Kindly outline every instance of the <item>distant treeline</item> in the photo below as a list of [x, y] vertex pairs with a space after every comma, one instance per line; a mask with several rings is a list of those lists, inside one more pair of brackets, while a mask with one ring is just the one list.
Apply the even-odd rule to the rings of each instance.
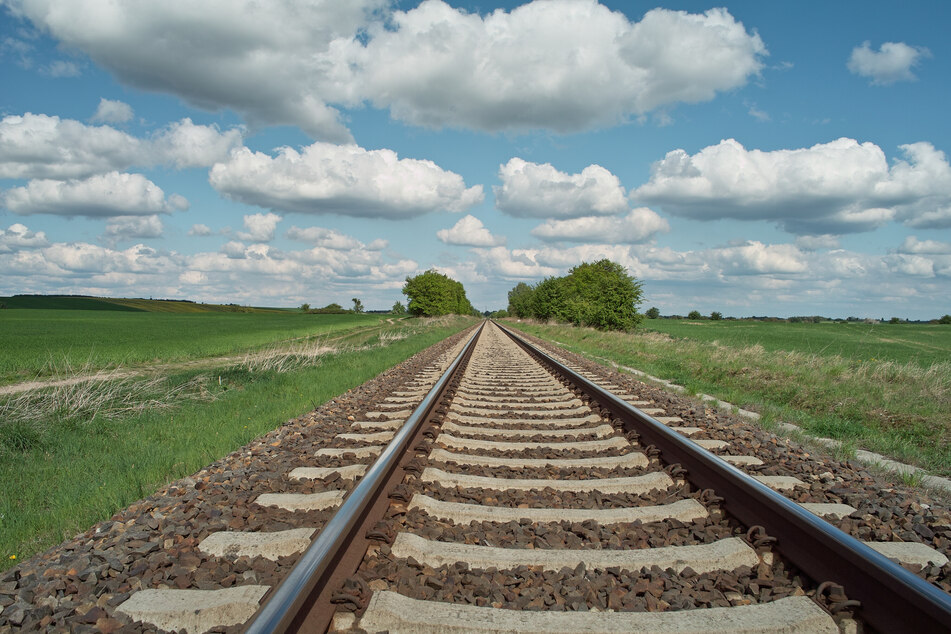
[[201, 313], [230, 313], [288, 312], [281, 309], [249, 307], [236, 304], [206, 304], [184, 299], [107, 298], [82, 295], [55, 295], [17, 294], [9, 297], [0, 297], [0, 309], [69, 310], [117, 311], [132, 312]]
[[880, 323], [899, 324], [951, 324], [951, 315], [945, 315], [939, 318], [928, 320], [910, 320], [896, 317], [876, 319], [851, 316], [844, 318], [835, 318], [816, 315], [806, 316], [791, 316], [786, 318], [771, 316], [757, 316], [743, 317], [723, 316], [719, 311], [714, 311], [706, 316], [697, 311], [692, 311], [685, 316], [677, 314], [667, 315], [661, 315], [659, 309], [652, 307], [645, 311], [645, 316], [650, 319], [699, 320], [759, 321], [767, 322], [804, 323], [861, 323], [876, 324]]

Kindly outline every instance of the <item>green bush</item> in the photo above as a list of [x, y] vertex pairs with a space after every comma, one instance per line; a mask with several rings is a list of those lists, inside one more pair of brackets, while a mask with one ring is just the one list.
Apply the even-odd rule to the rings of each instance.
[[689, 313], [688, 312], [687, 318], [690, 319], [694, 320], [698, 320], [703, 318], [701, 313], [696, 310], [694, 310]]
[[533, 288], [521, 282], [509, 294], [509, 312], [520, 317], [533, 317], [544, 320], [551, 319], [608, 330], [632, 330], [644, 317], [636, 312], [642, 296], [641, 283], [627, 273], [625, 267], [606, 259], [591, 263], [584, 263], [572, 268], [565, 277], [550, 277], [536, 284]]
[[660, 317], [660, 310], [656, 307], [650, 307], [645, 313], [646, 317], [650, 319], [656, 319]]
[[349, 314], [353, 312], [353, 311], [345, 309], [340, 305], [336, 303], [331, 303], [324, 307], [311, 310], [310, 313], [321, 314]]
[[641, 293], [641, 285], [630, 276], [622, 265], [606, 259], [590, 264], [583, 263], [571, 269], [566, 279], [565, 306], [567, 321], [575, 324], [609, 330], [631, 330], [639, 323], [640, 317], [636, 312], [636, 305], [640, 303]]

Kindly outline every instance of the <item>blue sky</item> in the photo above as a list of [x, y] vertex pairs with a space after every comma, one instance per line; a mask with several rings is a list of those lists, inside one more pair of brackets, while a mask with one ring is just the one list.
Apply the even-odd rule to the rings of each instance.
[[272, 3], [264, 10], [249, 2], [0, 0], [0, 293], [61, 293], [182, 298], [259, 305], [344, 304], [357, 295], [369, 309], [387, 308], [399, 299], [404, 278], [433, 267], [463, 282], [476, 308], [503, 308], [508, 289], [605, 256], [620, 262], [644, 282], [645, 303], [667, 314], [717, 310], [735, 316], [768, 314], [932, 318], [951, 311], [951, 132], [946, 113], [951, 97], [951, 6], [941, 2], [733, 2], [728, 4], [553, 1], [494, 3], [360, 1]]

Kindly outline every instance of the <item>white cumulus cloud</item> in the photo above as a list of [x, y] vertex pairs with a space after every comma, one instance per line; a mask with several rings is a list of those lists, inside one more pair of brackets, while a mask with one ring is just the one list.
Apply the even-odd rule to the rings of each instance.
[[888, 85], [900, 81], [912, 81], [917, 79], [911, 70], [920, 63], [921, 59], [931, 57], [931, 53], [927, 48], [908, 45], [902, 42], [886, 42], [881, 45], [878, 51], [872, 49], [869, 41], [865, 41], [861, 46], [854, 48], [847, 64], [848, 69], [854, 74], [869, 78], [872, 84], [879, 85]]
[[158, 215], [148, 216], [119, 216], [111, 218], [107, 224], [103, 240], [113, 246], [119, 242], [134, 239], [163, 237], [163, 224]]
[[55, 243], [46, 248], [35, 251], [29, 259], [20, 258], [12, 262], [15, 268], [17, 265], [36, 266], [32, 275], [61, 277], [64, 281], [71, 277], [117, 275], [141, 276], [145, 274], [164, 274], [175, 270], [176, 263], [169, 256], [161, 254], [155, 250], [140, 244], [121, 250], [80, 242], [75, 243]]
[[837, 237], [828, 234], [822, 235], [808, 235], [798, 236], [795, 241], [795, 246], [804, 251], [814, 251], [830, 249], [837, 249], [840, 244]]
[[213, 235], [212, 229], [208, 226], [204, 224], [199, 223], [197, 224], [193, 224], [191, 228], [188, 233], [188, 235], [193, 236], [204, 237], [208, 236]]
[[810, 235], [839, 234], [871, 230], [894, 219], [916, 227], [951, 227], [951, 167], [944, 153], [925, 142], [899, 146], [904, 157], [890, 167], [882, 149], [872, 143], [841, 138], [831, 142], [801, 149], [768, 151], [748, 150], [731, 138], [690, 155], [681, 149], [672, 151], [652, 166], [650, 181], [631, 192], [631, 199], [658, 206], [668, 213], [701, 220], [732, 218], [744, 220], [773, 220], [791, 233]]
[[574, 218], [593, 215], [610, 215], [622, 212], [628, 208], [624, 190], [617, 176], [599, 165], [588, 165], [581, 173], [569, 174], [558, 170], [550, 164], [536, 164], [514, 156], [505, 164], [500, 166], [499, 175], [502, 185], [493, 187], [497, 209], [514, 216], [545, 218]]
[[758, 35], [750, 33], [724, 9], [712, 9], [700, 15], [654, 8], [636, 23], [592, 0], [561, 0], [529, 2], [508, 12], [500, 9], [484, 16], [451, 7], [441, 0], [426, 0], [412, 10], [394, 12], [389, 23], [376, 22], [370, 27], [368, 45], [356, 49], [364, 95], [378, 106], [388, 107], [396, 118], [427, 127], [457, 126], [489, 131], [540, 128], [571, 132], [596, 126], [610, 125], [679, 102], [693, 103], [711, 100], [718, 92], [738, 88], [761, 69], [766, 49]]
[[758, 241], [749, 241], [744, 244], [708, 250], [708, 254], [719, 266], [722, 273], [728, 275], [794, 274], [806, 272], [807, 268], [807, 263], [801, 251], [793, 245], [786, 244], [772, 245], [764, 244]]
[[898, 253], [911, 254], [942, 255], [951, 254], [951, 243], [934, 240], [918, 240], [916, 236], [907, 236], [898, 249]]
[[462, 218], [451, 228], [437, 231], [437, 238], [447, 244], [477, 247], [492, 247], [501, 245], [505, 243], [505, 236], [493, 236], [479, 219], [471, 215], [467, 215]]
[[479, 254], [480, 260], [480, 268], [493, 277], [499, 277], [510, 280], [529, 279], [535, 279], [558, 274], [560, 270], [553, 266], [545, 265], [538, 261], [539, 249], [516, 249], [512, 250], [499, 246], [484, 251]]
[[100, 98], [100, 102], [95, 113], [91, 121], [103, 123], [123, 123], [133, 119], [133, 110], [129, 104], [116, 100], [111, 100], [104, 98]]
[[26, 186], [13, 188], [0, 194], [0, 203], [11, 212], [22, 215], [43, 214], [70, 216], [103, 217], [141, 215], [149, 215], [187, 209], [189, 203], [182, 197], [176, 194], [166, 198], [162, 189], [140, 174], [112, 172], [86, 178], [63, 181], [43, 179], [30, 181]]
[[207, 282], [208, 278], [204, 272], [187, 270], [181, 273], [178, 278], [181, 283], [189, 285], [201, 285]]
[[27, 113], [23, 115], [9, 115], [0, 120], [0, 178], [78, 178], [129, 167], [138, 160], [141, 141], [109, 126], [88, 126], [78, 121], [40, 114]]
[[222, 132], [215, 126], [197, 125], [187, 118], [160, 129], [148, 138], [138, 138], [107, 125], [91, 126], [78, 121], [40, 114], [27, 113], [23, 115], [9, 115], [0, 120], [0, 178], [35, 178], [58, 179], [80, 178], [136, 166], [174, 165], [179, 168], [209, 166], [227, 157], [231, 149], [241, 144], [243, 131], [237, 128]]
[[649, 208], [643, 207], [631, 210], [625, 217], [584, 217], [565, 220], [549, 220], [533, 229], [530, 234], [547, 241], [594, 242], [605, 244], [637, 243], [649, 240], [658, 233], [671, 230], [667, 221]]
[[296, 124], [316, 139], [340, 143], [353, 140], [336, 110], [368, 101], [406, 122], [430, 127], [454, 126], [493, 131], [541, 128], [567, 132], [608, 125], [676, 104], [709, 101], [721, 92], [740, 88], [761, 70], [767, 51], [758, 34], [748, 32], [725, 8], [698, 14], [654, 8], [636, 23], [592, 0], [531, 1], [508, 12], [500, 9], [484, 16], [452, 7], [440, 0], [427, 0], [404, 12], [385, 0], [261, 3], [250, 0], [191, 2], [187, 0], [104, 2], [64, 0], [7, 0], [12, 15], [26, 19], [70, 49], [83, 51], [97, 64], [135, 88], [177, 95], [192, 105], [210, 110], [233, 109], [253, 124]]
[[482, 185], [467, 188], [461, 176], [453, 172], [444, 170], [431, 161], [399, 158], [391, 149], [368, 150], [355, 145], [339, 145], [317, 142], [298, 151], [288, 147], [279, 148], [276, 157], [244, 148], [233, 151], [229, 159], [212, 167], [209, 179], [213, 187], [228, 198], [270, 209], [309, 214], [338, 214], [347, 216], [404, 219], [439, 210], [464, 211], [483, 200]]
[[77, 77], [81, 74], [81, 70], [78, 64], [74, 62], [65, 60], [54, 60], [53, 62], [41, 68], [41, 72], [55, 78], [64, 78]]
[[233, 128], [222, 132], [215, 126], [195, 125], [189, 117], [172, 123], [160, 130], [147, 141], [143, 150], [143, 164], [168, 164], [180, 169], [191, 167], [207, 167], [227, 158], [231, 150], [240, 146], [242, 141], [243, 129]]
[[261, 243], [270, 242], [274, 238], [277, 224], [281, 221], [282, 217], [280, 215], [272, 213], [257, 213], [243, 216], [243, 222], [246, 232], [238, 232], [237, 237], [241, 240], [257, 243]]
[[293, 225], [284, 235], [289, 239], [309, 243], [318, 247], [337, 250], [347, 250], [359, 248], [378, 250], [385, 248], [388, 244], [386, 240], [374, 240], [370, 245], [366, 245], [357, 239], [342, 233], [334, 229], [314, 226], [302, 228]]
[[338, 142], [350, 140], [350, 135], [339, 120], [339, 113], [325, 103], [328, 97], [343, 97], [335, 75], [347, 69], [335, 50], [352, 41], [369, 17], [369, 13], [387, 6], [385, 0], [318, 1], [263, 4], [254, 0], [213, 0], [197, 3], [186, 0], [110, 2], [59, 0], [12, 0], [8, 6], [14, 15], [23, 16], [68, 47], [85, 52], [97, 64], [115, 74], [120, 81], [140, 89], [177, 95], [195, 106], [212, 110], [232, 108], [253, 123], [298, 125], [316, 137]]
[[885, 260], [891, 271], [904, 275], [914, 277], [931, 278], [935, 276], [935, 262], [930, 258], [919, 255], [907, 254], [895, 254], [897, 255], [887, 256]]
[[45, 233], [41, 231], [37, 232], [31, 231], [25, 225], [18, 223], [14, 223], [5, 230], [0, 228], [0, 253], [9, 253], [26, 249], [33, 249], [48, 246], [49, 242], [46, 237]]

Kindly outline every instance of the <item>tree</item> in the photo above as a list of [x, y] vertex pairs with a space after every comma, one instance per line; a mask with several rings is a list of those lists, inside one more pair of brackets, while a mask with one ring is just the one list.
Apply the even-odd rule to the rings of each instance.
[[524, 282], [519, 282], [508, 294], [508, 313], [519, 318], [526, 318], [532, 316], [532, 304], [534, 291], [529, 285]]
[[304, 303], [300, 306], [300, 310], [305, 313], [309, 311], [310, 307], [309, 303]]
[[898, 317], [893, 317], [887, 322], [890, 324], [900, 324], [902, 320]]
[[353, 306], [353, 313], [364, 313], [364, 308], [360, 299], [355, 297], [352, 298]]
[[531, 315], [536, 318], [544, 320], [553, 319], [568, 320], [565, 310], [565, 278], [549, 277], [535, 285], [532, 296], [531, 307]]
[[571, 269], [566, 276], [546, 278], [532, 287], [520, 282], [509, 294], [509, 312], [518, 316], [529, 316], [544, 320], [555, 319], [579, 325], [614, 330], [631, 330], [638, 324], [643, 316], [636, 312], [642, 296], [641, 283], [628, 274], [625, 267], [606, 259], [591, 263], [583, 263]]
[[402, 315], [406, 313], [406, 308], [400, 301], [396, 301], [391, 309], [391, 313], [398, 315]]
[[943, 315], [938, 321], [939, 324], [951, 324], [951, 315], [947, 314]]
[[408, 309], [411, 314], [418, 316], [435, 316], [453, 313], [465, 315], [472, 314], [474, 310], [467, 298], [462, 284], [434, 270], [430, 270], [413, 277], [407, 277], [402, 292], [409, 298]]
[[651, 307], [644, 313], [650, 319], [657, 319], [660, 315], [660, 310], [656, 307]]
[[702, 319], [702, 316], [700, 312], [696, 310], [694, 310], [689, 313], [688, 314], [688, 319], [692, 319], [696, 320], [698, 319]]
[[497, 310], [492, 312], [487, 316], [497, 319], [501, 318], [505, 318], [509, 316], [508, 312], [505, 310]]
[[721, 320], [723, 317], [722, 313], [718, 311], [712, 311], [710, 315], [710, 319], [713, 320]]

